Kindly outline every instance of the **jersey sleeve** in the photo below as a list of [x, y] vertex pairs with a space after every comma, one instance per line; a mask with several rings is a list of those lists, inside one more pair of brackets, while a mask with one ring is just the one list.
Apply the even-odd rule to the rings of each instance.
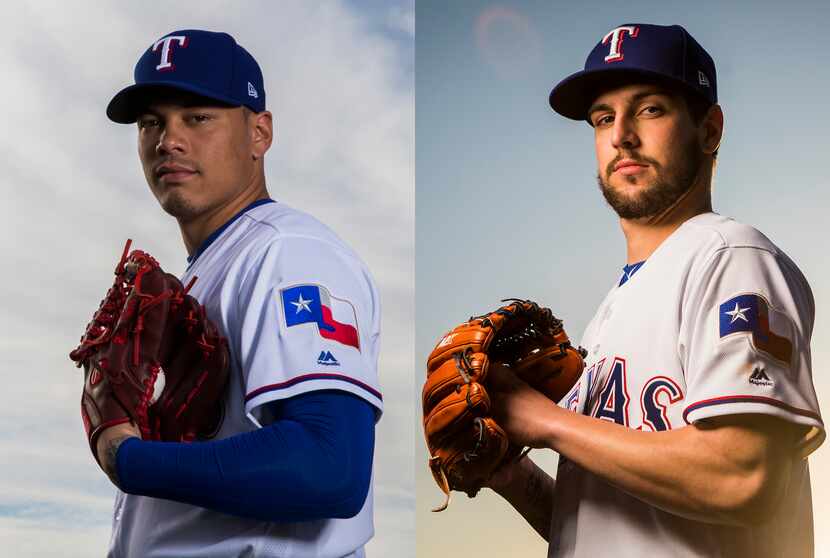
[[682, 415], [687, 423], [724, 415], [750, 413], [774, 415], [806, 427], [802, 447], [805, 455], [820, 445], [825, 435], [812, 379], [810, 347], [814, 318], [814, 301], [808, 284], [796, 267], [786, 256], [756, 247], [730, 247], [717, 250], [693, 280], [683, 303], [679, 351], [687, 382], [687, 404]]
[[279, 238], [250, 261], [236, 297], [236, 312], [229, 321], [229, 333], [242, 373], [246, 416], [260, 426], [265, 403], [317, 390], [341, 390], [357, 395], [375, 406], [378, 418], [383, 408], [377, 368], [380, 330], [380, 302], [373, 280], [360, 260], [345, 248], [324, 240], [300, 236]]

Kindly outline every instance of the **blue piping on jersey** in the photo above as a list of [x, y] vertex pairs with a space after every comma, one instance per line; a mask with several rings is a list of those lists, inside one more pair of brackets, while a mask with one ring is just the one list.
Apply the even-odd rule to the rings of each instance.
[[246, 212], [256, 207], [269, 203], [276, 203], [274, 199], [268, 198], [256, 200], [244, 208], [232, 217], [226, 222], [214, 231], [205, 239], [194, 253], [187, 258], [188, 265], [188, 269], [207, 248], [234, 222]]
[[619, 282], [618, 287], [619, 287], [626, 283], [642, 266], [646, 260], [645, 260], [628, 265], [625, 265], [623, 269], [623, 274]]

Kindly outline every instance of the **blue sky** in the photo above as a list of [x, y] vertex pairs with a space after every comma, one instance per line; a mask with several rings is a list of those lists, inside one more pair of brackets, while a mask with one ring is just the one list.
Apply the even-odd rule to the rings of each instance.
[[[826, 160], [830, 70], [824, 45], [830, 13], [828, 2], [664, 2], [584, 3], [555, 1], [513, 2], [484, 1], [446, 2], [418, 0], [416, 7], [416, 189], [416, 365], [421, 367], [438, 337], [460, 320], [491, 308], [505, 297], [533, 298], [553, 308], [572, 337], [578, 338], [625, 262], [625, 245], [616, 219], [597, 189], [592, 130], [586, 123], [570, 121], [555, 114], [547, 104], [548, 93], [558, 80], [582, 68], [587, 54], [608, 30], [622, 23], [682, 24], [710, 53], [717, 64], [719, 95], [727, 120], [714, 185], [714, 209], [759, 228], [794, 259], [811, 283], [818, 308], [813, 340], [814, 375], [820, 403], [830, 404], [830, 333], [830, 265], [821, 250], [830, 196]], [[481, 542], [465, 538], [457, 550], [478, 556], [544, 555], [545, 544], [499, 499], [484, 491], [472, 502], [460, 493], [443, 515], [427, 511], [442, 498], [426, 467], [426, 448], [419, 437], [416, 450], [418, 554], [432, 556], [462, 523], [489, 533]], [[830, 546], [830, 451], [823, 447], [811, 459], [818, 550]], [[534, 452], [534, 457], [554, 471], [555, 458]]]
[[182, 273], [186, 255], [176, 223], [161, 211], [147, 188], [137, 157], [135, 127], [109, 123], [103, 111], [114, 93], [131, 82], [134, 65], [146, 45], [172, 30], [193, 27], [228, 31], [255, 56], [263, 69], [269, 109], [274, 113], [276, 142], [266, 158], [267, 180], [272, 197], [314, 214], [338, 232], [366, 261], [379, 286], [383, 305], [383, 334], [380, 366], [386, 413], [378, 426], [374, 476], [377, 537], [366, 546], [369, 554], [414, 556], [413, 364], [414, 276], [414, 9], [412, 1], [364, 4], [357, 2], [250, 1], [243, 3], [213, 0], [193, 4], [146, 4], [98, 1], [22, 4], [0, 20], [0, 63], [5, 77], [0, 99], [7, 110], [0, 137], [3, 196], [0, 243], [5, 271], [0, 292], [0, 368], [8, 402], [0, 410], [0, 537], [3, 549], [14, 548], [16, 556], [102, 556], [109, 540], [113, 488], [90, 456], [79, 414], [81, 377], [67, 357], [111, 281], [112, 269], [127, 237], [156, 257], [169, 272]]

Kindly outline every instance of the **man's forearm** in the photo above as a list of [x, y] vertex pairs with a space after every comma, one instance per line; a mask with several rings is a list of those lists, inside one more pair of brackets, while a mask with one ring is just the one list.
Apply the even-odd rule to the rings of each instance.
[[494, 415], [514, 444], [551, 449], [565, 456], [572, 462], [636, 498], [668, 512], [698, 521], [746, 526], [769, 520], [786, 492], [792, 466], [799, 457], [796, 443], [802, 433], [803, 427], [772, 416], [759, 414], [722, 416], [679, 428], [655, 432], [642, 431], [561, 408], [503, 368], [493, 367], [490, 378], [498, 387]]
[[544, 445], [562, 453], [579, 465], [632, 495], [669, 512], [695, 520], [727, 524], [748, 525], [763, 521], [785, 490], [793, 455], [786, 448], [794, 448], [793, 430], [786, 424], [771, 417], [760, 416], [723, 418], [718, 427], [704, 428], [694, 425], [662, 432], [642, 432], [550, 406], [553, 416], [549, 418], [550, 434]]
[[280, 402], [278, 415], [273, 423], [262, 428], [221, 439], [194, 443], [182, 443], [127, 440], [118, 448], [117, 467], [121, 490], [128, 493], [172, 500], [210, 509], [231, 515], [265, 521], [304, 521], [352, 517], [362, 510], [370, 486], [374, 440], [375, 410], [369, 403], [349, 393], [317, 391], [299, 395]]
[[508, 481], [501, 485], [491, 487], [512, 505], [543, 539], [548, 540], [554, 499], [555, 480], [527, 457], [514, 465]]

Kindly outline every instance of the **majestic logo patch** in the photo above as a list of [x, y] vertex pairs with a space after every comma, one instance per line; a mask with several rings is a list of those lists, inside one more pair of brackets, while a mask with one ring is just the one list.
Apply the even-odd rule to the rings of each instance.
[[756, 367], [753, 371], [749, 378], [749, 382], [755, 385], [766, 386], [771, 386], [775, 384], [770, 379], [765, 372], [763, 368]]
[[330, 351], [321, 351], [317, 361], [318, 364], [327, 366], [340, 365], [339, 361], [334, 357]]
[[321, 337], [347, 345], [360, 350], [356, 313], [353, 306], [349, 301], [331, 296], [327, 289], [320, 285], [306, 284], [292, 287], [281, 290], [281, 300], [287, 328], [305, 324], [315, 324]]
[[[719, 306], [719, 338], [723, 338], [735, 334], [749, 333], [754, 347], [758, 350], [780, 361], [789, 364], [792, 357], [792, 341], [786, 336], [789, 331], [789, 321], [787, 316], [771, 307], [763, 297], [757, 294], [742, 294], [729, 299]], [[771, 327], [776, 327], [779, 333], [773, 332]]]

